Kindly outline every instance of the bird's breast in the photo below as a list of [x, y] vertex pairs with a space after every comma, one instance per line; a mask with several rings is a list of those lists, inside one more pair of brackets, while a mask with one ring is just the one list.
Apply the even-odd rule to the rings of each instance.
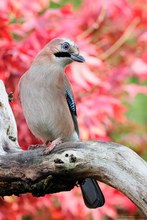
[[[40, 139], [45, 142], [49, 140], [51, 141], [59, 137], [60, 137], [64, 140], [68, 140], [69, 138], [72, 134], [74, 130], [74, 126], [69, 108], [67, 103], [64, 89], [57, 84], [48, 84], [50, 83], [39, 84], [37, 85], [34, 81], [35, 85], [32, 85], [33, 83], [25, 89], [24, 93], [19, 95], [22, 101], [22, 105], [24, 113], [28, 126], [33, 134]], [[20, 96], [30, 97], [26, 99]]]

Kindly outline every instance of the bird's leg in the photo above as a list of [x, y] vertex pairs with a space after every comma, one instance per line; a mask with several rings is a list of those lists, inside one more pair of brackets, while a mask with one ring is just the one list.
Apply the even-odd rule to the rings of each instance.
[[28, 148], [28, 150], [35, 150], [40, 148], [44, 148], [45, 149], [44, 152], [45, 155], [49, 154], [54, 148], [56, 146], [61, 143], [62, 143], [62, 141], [60, 137], [58, 138], [53, 141], [46, 141], [45, 144], [40, 145], [42, 144], [30, 145]]
[[62, 141], [60, 137], [58, 138], [51, 142], [52, 141], [48, 141], [45, 143], [47, 147], [44, 151], [45, 156], [46, 155], [50, 153], [57, 145], [62, 143]]

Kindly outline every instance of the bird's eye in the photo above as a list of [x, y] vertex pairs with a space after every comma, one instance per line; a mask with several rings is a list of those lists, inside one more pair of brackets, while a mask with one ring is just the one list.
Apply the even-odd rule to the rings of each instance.
[[62, 47], [63, 49], [68, 50], [70, 48], [70, 44], [68, 42], [64, 42], [66, 43], [63, 43]]

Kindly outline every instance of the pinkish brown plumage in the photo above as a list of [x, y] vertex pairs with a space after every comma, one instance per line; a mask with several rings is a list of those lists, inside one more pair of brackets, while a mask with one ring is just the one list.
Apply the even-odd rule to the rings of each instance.
[[[61, 43], [65, 41], [65, 39], [57, 39], [52, 41], [44, 47], [34, 60], [29, 70], [24, 74], [20, 80], [19, 87], [19, 94], [24, 113], [28, 126], [33, 134], [44, 142], [51, 141], [55, 139], [60, 137], [64, 141], [78, 140], [78, 136], [74, 131], [74, 125], [68, 105], [66, 99], [66, 91], [65, 89], [67, 85], [73, 96], [70, 83], [65, 74], [64, 71], [65, 66], [73, 61], [70, 57], [68, 58], [64, 58], [61, 60], [53, 54], [61, 51]], [[68, 40], [71, 44], [70, 53], [79, 54], [79, 50], [72, 41]], [[28, 97], [28, 99], [25, 98]]]
[[[79, 141], [79, 135], [77, 119], [76, 114], [76, 108], [70, 83], [64, 72], [64, 69], [66, 66], [74, 61], [80, 62], [84, 62], [84, 58], [79, 54], [79, 50], [76, 44], [72, 40], [64, 38], [57, 38], [48, 43], [40, 52], [36, 57], [28, 71], [21, 77], [19, 84], [19, 94], [24, 114], [29, 128], [34, 135], [45, 143], [51, 142], [55, 140], [55, 142], [60, 138], [63, 142], [68, 141]], [[100, 189], [95, 180], [87, 178], [80, 183], [84, 200], [87, 207], [92, 208], [101, 207], [104, 203], [104, 198], [102, 193]]]

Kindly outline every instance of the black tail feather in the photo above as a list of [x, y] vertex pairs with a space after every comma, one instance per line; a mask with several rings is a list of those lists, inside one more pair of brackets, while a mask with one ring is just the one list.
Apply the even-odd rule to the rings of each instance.
[[90, 178], [86, 178], [86, 179], [80, 183], [80, 185], [83, 197], [85, 204], [87, 207], [92, 209], [103, 206], [105, 202], [105, 199], [103, 194], [96, 180]]

